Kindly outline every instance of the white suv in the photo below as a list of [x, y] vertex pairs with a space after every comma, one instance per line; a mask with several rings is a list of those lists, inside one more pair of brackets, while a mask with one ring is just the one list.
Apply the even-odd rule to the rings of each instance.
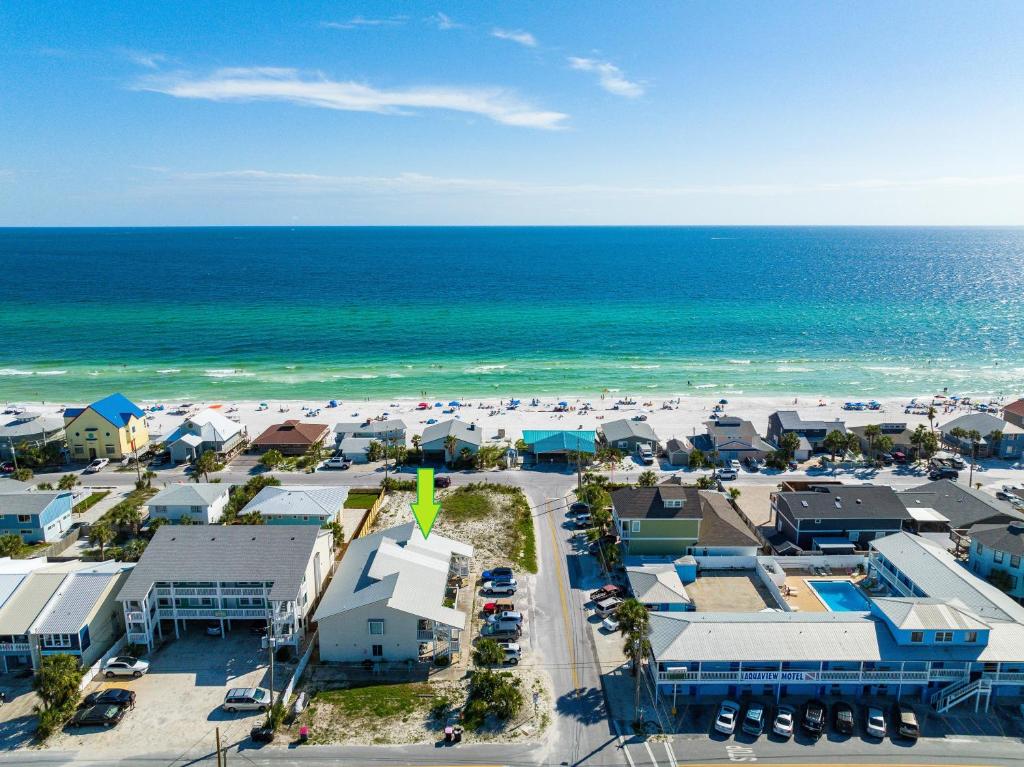
[[118, 656], [107, 661], [103, 668], [104, 673], [107, 678], [112, 678], [116, 676], [129, 676], [135, 678], [139, 677], [146, 673], [149, 669], [149, 662], [130, 656]]

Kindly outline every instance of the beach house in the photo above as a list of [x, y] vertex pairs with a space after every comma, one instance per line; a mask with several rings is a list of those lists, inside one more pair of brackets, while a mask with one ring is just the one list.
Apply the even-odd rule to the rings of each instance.
[[428, 425], [423, 432], [420, 445], [425, 461], [444, 462], [457, 459], [465, 449], [473, 456], [479, 451], [483, 441], [482, 430], [472, 423], [467, 423], [457, 419], [450, 420]]
[[660, 451], [660, 444], [657, 436], [652, 427], [645, 421], [638, 421], [630, 419], [619, 419], [602, 424], [600, 428], [601, 436], [605, 444], [626, 454], [634, 453], [641, 445], [649, 447], [656, 456]]
[[960, 537], [969, 538], [974, 527], [980, 525], [1004, 525], [1014, 520], [1024, 520], [1024, 514], [1017, 511], [1008, 503], [998, 500], [986, 492], [946, 479], [926, 483], [897, 493], [901, 501], [912, 514], [922, 510], [930, 510], [941, 516], [947, 523], [946, 528], [955, 542]]
[[352, 540], [314, 616], [318, 626], [320, 660], [330, 662], [378, 662], [417, 661], [423, 658], [446, 656], [462, 650], [461, 635], [469, 626], [467, 613], [456, 608], [460, 586], [468, 575], [474, 551], [472, 546], [432, 533], [426, 540], [413, 522]]
[[1008, 404], [1003, 407], [1002, 411], [1002, 415], [1005, 421], [1012, 424], [1017, 427], [1024, 428], [1024, 397]]
[[191, 462], [207, 451], [213, 451], [221, 461], [229, 459], [243, 447], [246, 435], [244, 427], [212, 409], [206, 409], [188, 418], [164, 441], [174, 462]]
[[14, 533], [20, 535], [24, 543], [53, 542], [60, 540], [71, 527], [72, 521], [73, 494], [69, 491], [47, 491], [27, 490], [14, 488], [10, 491], [0, 490], [0, 534]]
[[695, 440], [691, 440], [699, 447], [706, 453], [717, 452], [721, 461], [740, 460], [762, 460], [775, 451], [776, 447], [762, 438], [750, 421], [733, 416], [725, 416], [705, 422], [707, 431], [706, 440], [701, 445]]
[[846, 582], [847, 600], [831, 600], [826, 611], [700, 612], [657, 612], [650, 614], [650, 677], [666, 704], [751, 696], [770, 699], [831, 696], [849, 699], [903, 699], [942, 713], [959, 704], [988, 708], [993, 696], [1011, 701], [1024, 693], [1024, 609], [1006, 594], [971, 573], [941, 546], [903, 531], [871, 542], [867, 565], [870, 594]]
[[777, 445], [782, 436], [787, 433], [795, 433], [800, 439], [800, 445], [795, 454], [795, 460], [806, 460], [812, 453], [824, 451], [824, 439], [830, 431], [836, 431], [845, 434], [847, 430], [844, 422], [837, 419], [832, 421], [820, 420], [804, 420], [796, 410], [775, 411], [769, 416], [767, 434], [767, 439]]
[[297, 456], [302, 455], [315, 445], [322, 445], [329, 434], [329, 426], [325, 424], [305, 423], [292, 419], [269, 427], [252, 442], [252, 449], [258, 452], [264, 452], [271, 449], [277, 450], [283, 455]]
[[586, 463], [596, 452], [596, 432], [585, 430], [523, 430], [523, 440], [526, 445], [526, 452], [537, 463], [575, 463], [577, 455]]
[[153, 649], [155, 637], [178, 636], [197, 620], [201, 625], [218, 622], [222, 636], [241, 620], [248, 625], [266, 626], [269, 621], [275, 645], [298, 647], [307, 629], [309, 612], [331, 570], [333, 546], [331, 532], [311, 525], [233, 525], [220, 527], [164, 525], [155, 533], [139, 562], [116, 597], [123, 609], [129, 642]]
[[771, 540], [772, 544], [779, 553], [797, 553], [807, 551], [838, 554], [867, 549], [870, 540], [901, 531], [912, 518], [906, 507], [892, 488], [888, 486], [831, 484], [812, 485], [805, 490], [787, 490], [771, 493], [771, 507], [775, 530], [784, 540]]
[[343, 486], [268, 486], [261, 489], [257, 495], [241, 510], [240, 514], [259, 513], [265, 524], [298, 525], [315, 525], [320, 526], [341, 520], [341, 513], [350, 490]]
[[613, 522], [620, 537], [623, 553], [628, 556], [681, 556], [689, 554], [711, 556], [718, 555], [753, 556], [758, 552], [759, 542], [722, 494], [673, 483], [665, 483], [652, 487], [626, 487], [611, 492]]
[[1024, 452], [1024, 428], [1018, 426], [990, 413], [975, 412], [963, 415], [939, 426], [943, 442], [968, 456], [972, 455], [973, 444], [971, 438], [954, 434], [954, 430], [961, 429], [966, 432], [976, 431], [980, 436], [976, 454], [978, 458], [994, 457], [1012, 460], [1018, 460]]
[[369, 420], [361, 422], [345, 422], [336, 424], [333, 429], [334, 438], [336, 447], [341, 448], [343, 441], [350, 439], [356, 439], [375, 440], [388, 445], [406, 446], [407, 437], [407, 428], [405, 422], [400, 419], [387, 419], [385, 420]]
[[0, 461], [13, 460], [15, 450], [21, 450], [25, 448], [44, 449], [48, 446], [53, 445], [50, 451], [59, 458], [65, 444], [64, 418], [59, 415], [24, 412], [19, 414], [9, 415], [0, 415]]
[[121, 460], [137, 453], [142, 455], [149, 447], [149, 433], [143, 410], [119, 393], [114, 393], [83, 408], [67, 408], [64, 412], [65, 436], [72, 460], [79, 461], [90, 461], [97, 458], [106, 458], [112, 460]]
[[[915, 430], [910, 428], [906, 422], [884, 422], [877, 424], [881, 436], [888, 437], [892, 442], [891, 452], [900, 452], [908, 455], [916, 448], [910, 440]], [[865, 455], [869, 455], [869, 450], [874, 443], [868, 439], [865, 433], [868, 425], [850, 426], [847, 431], [856, 435], [859, 439], [861, 450]]]
[[187, 519], [194, 524], [213, 524], [219, 522], [229, 499], [231, 486], [223, 483], [203, 483], [184, 482], [171, 485], [160, 491], [147, 502], [150, 521], [161, 519], [178, 524]]
[[1024, 520], [1014, 520], [1007, 523], [981, 524], [974, 526], [971, 531], [971, 541], [968, 551], [968, 570], [994, 584], [1019, 601], [1024, 600], [1024, 571], [1022, 565], [1024, 554]]

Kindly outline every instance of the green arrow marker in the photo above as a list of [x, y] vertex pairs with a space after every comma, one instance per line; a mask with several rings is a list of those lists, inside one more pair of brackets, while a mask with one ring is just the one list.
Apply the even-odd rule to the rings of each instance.
[[419, 468], [417, 472], [417, 499], [411, 506], [414, 516], [425, 539], [427, 539], [431, 531], [441, 507], [434, 500], [434, 470], [430, 468]]

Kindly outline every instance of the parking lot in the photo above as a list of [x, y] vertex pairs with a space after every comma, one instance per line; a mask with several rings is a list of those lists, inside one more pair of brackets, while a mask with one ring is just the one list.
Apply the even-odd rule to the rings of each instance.
[[[259, 639], [240, 626], [224, 637], [207, 636], [198, 623], [179, 639], [170, 641], [152, 656], [149, 673], [137, 679], [97, 679], [86, 688], [85, 694], [113, 686], [133, 690], [137, 693], [136, 705], [118, 725], [110, 729], [98, 728], [68, 729], [54, 736], [50, 743], [52, 748], [73, 750], [87, 746], [91, 752], [116, 751], [146, 752], [166, 750], [168, 744], [180, 745], [183, 755], [196, 748], [208, 751], [214, 747], [215, 728], [220, 727], [221, 743], [230, 744], [243, 740], [261, 715], [255, 712], [229, 714], [220, 709], [227, 690], [234, 687], [269, 686], [268, 656], [259, 646]], [[293, 666], [279, 664], [275, 673], [275, 688], [280, 692], [288, 682]]]

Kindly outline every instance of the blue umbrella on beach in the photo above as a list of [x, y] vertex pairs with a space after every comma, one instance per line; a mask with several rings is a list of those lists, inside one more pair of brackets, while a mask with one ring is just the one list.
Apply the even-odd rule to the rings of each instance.
[[443, 403], [441, 402], [435, 402], [434, 405], [434, 407], [443, 407]]
[[568, 402], [564, 401], [561, 401], [557, 404], [560, 406], [564, 407], [568, 406]]
[[460, 402], [458, 401], [451, 401], [447, 404], [452, 407], [457, 407], [461, 406]]
[[728, 404], [728, 400], [724, 399], [720, 399], [719, 404], [724, 405]]

